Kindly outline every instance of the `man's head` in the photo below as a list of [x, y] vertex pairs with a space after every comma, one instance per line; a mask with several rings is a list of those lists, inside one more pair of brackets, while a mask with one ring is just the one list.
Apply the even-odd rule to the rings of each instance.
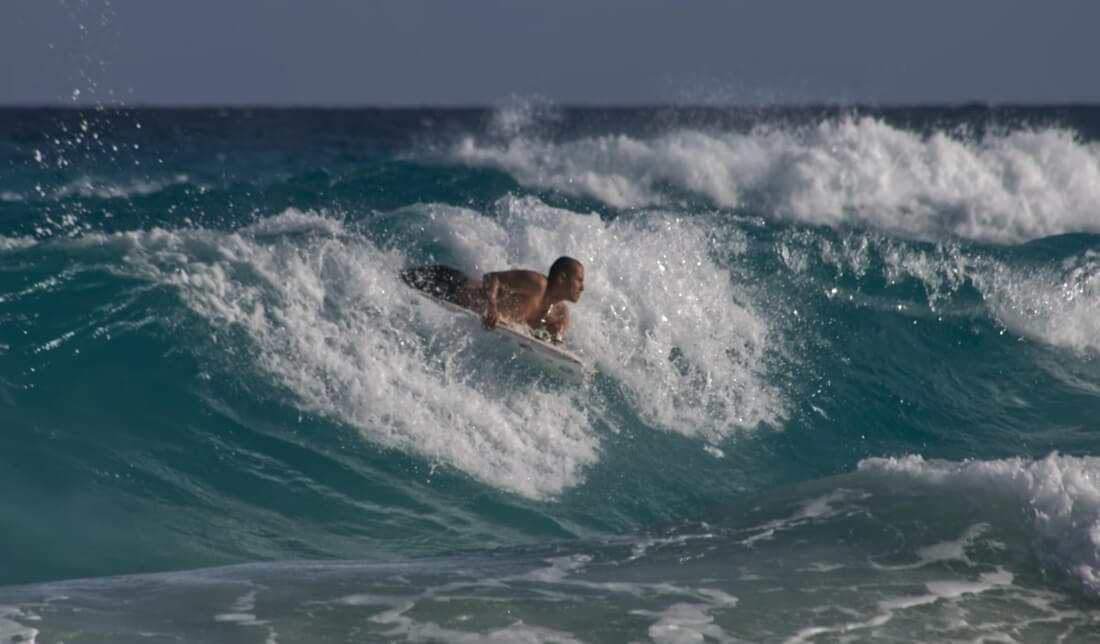
[[548, 286], [552, 299], [565, 299], [573, 302], [577, 302], [584, 287], [584, 268], [580, 262], [570, 257], [562, 256], [553, 263], [548, 274]]

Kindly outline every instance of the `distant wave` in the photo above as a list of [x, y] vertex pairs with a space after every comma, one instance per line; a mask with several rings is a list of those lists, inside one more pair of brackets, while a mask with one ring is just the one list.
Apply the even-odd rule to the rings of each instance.
[[119, 198], [126, 199], [135, 196], [141, 196], [153, 194], [171, 186], [187, 184], [191, 183], [191, 178], [185, 174], [177, 174], [170, 177], [157, 179], [145, 178], [136, 178], [121, 182], [113, 179], [88, 175], [82, 176], [57, 187], [48, 193], [53, 199], [62, 199], [73, 196], [88, 197], [95, 197], [104, 199]]
[[1023, 258], [1027, 251], [1018, 249], [1007, 257], [962, 244], [942, 243], [929, 248], [871, 233], [849, 232], [836, 239], [815, 235], [788, 234], [778, 241], [776, 251], [788, 269], [796, 273], [807, 273], [814, 266], [826, 266], [838, 275], [850, 274], [861, 280], [871, 277], [893, 284], [909, 279], [918, 281], [923, 288], [929, 311], [940, 314], [953, 298], [969, 290], [981, 299], [981, 305], [991, 318], [1014, 333], [1052, 345], [1080, 352], [1100, 350], [1100, 253], [1090, 249], [1080, 250], [1069, 244], [1054, 260], [1035, 261]]
[[1040, 460], [1018, 458], [953, 462], [934, 460], [927, 461], [917, 454], [898, 458], [871, 458], [859, 462], [859, 471], [912, 478], [923, 483], [948, 488], [955, 494], [989, 493], [1008, 496], [1018, 501], [1022, 515], [1032, 518], [1035, 534], [1035, 551], [1040, 559], [1083, 587], [1091, 595], [1100, 595], [1100, 458], [1052, 454]]
[[0, 235], [0, 251], [5, 251], [18, 250], [32, 247], [39, 243], [33, 237], [29, 236], [11, 237]]
[[344, 230], [342, 223], [327, 212], [303, 211], [293, 208], [289, 208], [279, 214], [264, 218], [241, 229], [241, 233], [259, 236], [265, 236], [292, 233], [326, 233], [332, 235], [342, 234]]
[[866, 117], [823, 121], [815, 126], [792, 128], [760, 125], [748, 133], [713, 133], [684, 128], [651, 138], [612, 134], [559, 142], [518, 135], [498, 143], [467, 136], [450, 150], [450, 157], [458, 162], [504, 170], [525, 185], [593, 198], [618, 208], [661, 206], [678, 201], [666, 188], [695, 195], [723, 207], [741, 207], [760, 201], [774, 216], [813, 225], [864, 226], [918, 239], [936, 239], [948, 236], [1008, 244], [1069, 232], [1100, 232], [1100, 145], [1080, 141], [1071, 130], [1053, 128], [1008, 131], [973, 139], [939, 131], [927, 137], [889, 125], [881, 119]]

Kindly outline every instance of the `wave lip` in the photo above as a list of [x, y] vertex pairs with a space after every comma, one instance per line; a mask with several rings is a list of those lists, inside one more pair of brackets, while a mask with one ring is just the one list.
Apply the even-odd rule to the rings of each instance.
[[291, 207], [276, 215], [266, 217], [241, 229], [240, 233], [253, 235], [258, 237], [297, 233], [316, 233], [334, 235], [339, 235], [345, 232], [343, 224], [326, 211], [317, 212], [310, 210], [304, 211]]
[[664, 206], [681, 199], [672, 193], [687, 192], [722, 207], [739, 208], [761, 203], [778, 219], [835, 227], [863, 226], [918, 239], [955, 237], [1007, 245], [1070, 232], [1100, 232], [1100, 144], [1080, 141], [1072, 131], [1058, 128], [1019, 130], [968, 138], [938, 131], [926, 136], [892, 126], [877, 117], [826, 120], [812, 127], [787, 128], [760, 126], [747, 133], [713, 133], [683, 128], [647, 139], [623, 135], [604, 135], [559, 142], [516, 136], [499, 145], [466, 137], [451, 149], [450, 156], [459, 163], [495, 168], [510, 174], [522, 184], [595, 199], [616, 208]]
[[1058, 264], [1051, 263], [1029, 268], [1018, 268], [1006, 265], [997, 265], [974, 280], [985, 295], [992, 310], [1000, 322], [1017, 333], [1079, 352], [1100, 350], [1100, 300], [1096, 297], [1100, 290], [1100, 253], [1089, 249], [1081, 255], [1065, 258]]
[[1035, 551], [1042, 563], [1059, 571], [1092, 596], [1100, 596], [1100, 457], [1075, 457], [1052, 453], [1041, 460], [1027, 460], [1019, 457], [999, 460], [972, 460], [957, 462], [926, 460], [918, 454], [895, 458], [871, 458], [861, 461], [858, 466], [859, 471], [911, 478], [926, 484], [960, 491], [1010, 496], [1023, 504], [1022, 509], [1032, 516], [1036, 542]]

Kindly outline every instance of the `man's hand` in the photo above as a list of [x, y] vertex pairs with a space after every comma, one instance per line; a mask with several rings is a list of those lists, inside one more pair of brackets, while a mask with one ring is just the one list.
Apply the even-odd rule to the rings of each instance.
[[497, 305], [498, 292], [501, 286], [500, 281], [496, 273], [489, 273], [482, 279], [485, 285], [486, 301], [486, 311], [483, 321], [485, 328], [491, 330], [496, 328], [499, 323], [500, 319], [499, 311]]

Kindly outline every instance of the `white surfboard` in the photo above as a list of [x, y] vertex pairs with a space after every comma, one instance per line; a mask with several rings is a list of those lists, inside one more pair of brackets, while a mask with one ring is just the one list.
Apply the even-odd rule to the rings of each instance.
[[[541, 358], [546, 360], [563, 371], [572, 374], [581, 374], [585, 369], [586, 365], [577, 355], [548, 342], [542, 340], [532, 335], [522, 328], [517, 328], [501, 324], [496, 327], [495, 331], [504, 339], [512, 343], [522, 350], [531, 352]], [[421, 295], [452, 312], [481, 320], [481, 316], [470, 310], [434, 296], [418, 289], [413, 289]]]

